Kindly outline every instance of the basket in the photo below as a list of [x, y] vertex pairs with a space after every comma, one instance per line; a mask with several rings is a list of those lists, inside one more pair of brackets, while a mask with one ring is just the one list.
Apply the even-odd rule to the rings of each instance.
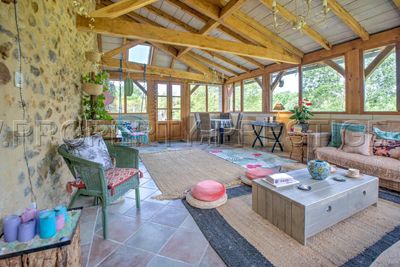
[[101, 58], [101, 53], [94, 51], [89, 51], [85, 52], [85, 58], [89, 61], [94, 63], [99, 62], [100, 62]]
[[83, 85], [83, 89], [87, 94], [97, 96], [102, 94], [103, 92], [103, 85], [96, 84], [90, 83], [84, 83]]
[[226, 193], [219, 199], [215, 201], [209, 202], [207, 202], [195, 199], [191, 194], [190, 192], [186, 195], [186, 199], [187, 203], [193, 207], [201, 209], [212, 209], [220, 206], [226, 203], [227, 201], [227, 195]]

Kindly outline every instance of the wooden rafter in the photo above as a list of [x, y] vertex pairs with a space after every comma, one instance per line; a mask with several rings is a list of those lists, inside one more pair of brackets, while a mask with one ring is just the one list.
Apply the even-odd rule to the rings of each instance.
[[[147, 66], [146, 69], [148, 75], [154, 74], [163, 76], [167, 76], [181, 79], [197, 81], [206, 82], [222, 82], [221, 80], [217, 81], [212, 81], [211, 77], [206, 77], [205, 75], [196, 73], [166, 68], [154, 66]], [[138, 64], [124, 61], [122, 65], [122, 70], [129, 72], [143, 72], [145, 67], [141, 64]], [[120, 68], [120, 61], [117, 59], [107, 58], [103, 58], [101, 63], [103, 67], [112, 68]]]
[[282, 72], [279, 72], [275, 79], [272, 83], [270, 88], [271, 92], [275, 92], [274, 91], [283, 77], [285, 73], [285, 71], [280, 71]]
[[155, 2], [159, 0], [121, 0], [121, 1], [114, 3], [111, 4], [91, 12], [89, 16], [95, 18], [115, 18], [121, 16], [130, 12], [141, 8], [145, 6]]
[[170, 65], [170, 69], [171, 67], [173, 69], [175, 65], [176, 61], [176, 58], [174, 57], [172, 57]]
[[216, 58], [225, 62], [233, 66], [238, 69], [242, 70], [246, 72], [250, 71], [251, 70], [247, 68], [240, 64], [239, 64], [236, 62], [217, 53], [213, 52], [209, 52], [210, 55], [214, 58]]
[[344, 77], [345, 77], [345, 71], [343, 67], [342, 67], [338, 64], [331, 60], [324, 60], [323, 63], [324, 63], [336, 71]]
[[334, 13], [348, 26], [352, 29], [352, 31], [358, 35], [364, 41], [369, 39], [369, 34], [353, 16], [345, 9], [335, 0], [328, 0], [328, 6], [332, 11]]
[[236, 75], [240, 74], [224, 66], [209, 59], [205, 57], [195, 53], [192, 53], [191, 56], [196, 59], [209, 65], [214, 66], [218, 68], [234, 75]]
[[262, 80], [258, 77], [255, 77], [254, 79], [261, 88], [263, 88]]
[[101, 54], [103, 52], [102, 43], [102, 39], [101, 34], [97, 34], [97, 40], [98, 50]]
[[[220, 10], [217, 6], [217, 12], [219, 12], [219, 19], [222, 19], [229, 16], [234, 12], [240, 8], [240, 6], [247, 0], [231, 0], [221, 9]], [[200, 34], [204, 35], [208, 35], [209, 33], [220, 25], [220, 22], [212, 19], [210, 19], [206, 24], [200, 31]], [[192, 48], [186, 48], [182, 50], [178, 56], [178, 57], [188, 52]]]
[[124, 50], [131, 48], [139, 44], [143, 43], [144, 42], [140, 40], [136, 40], [134, 41], [130, 41], [126, 43], [121, 46], [111, 50], [103, 54], [103, 57], [112, 57], [120, 53]]
[[399, 8], [400, 8], [400, 0], [393, 0], [394, 4]]
[[383, 49], [374, 59], [365, 69], [364, 74], [366, 79], [370, 76], [379, 65], [388, 57], [391, 52], [395, 47], [394, 45], [390, 45]]
[[134, 80], [132, 80], [135, 85], [146, 95], [147, 95], [147, 89], [141, 85], [138, 81]]
[[200, 86], [201, 85], [195, 85], [191, 90], [190, 94], [192, 95]]
[[[181, 27], [190, 32], [195, 33], [203, 34], [203, 32], [199, 31], [195, 28], [174, 17], [163, 11], [152, 6], [146, 6], [145, 8], [150, 12], [167, 20]], [[184, 48], [184, 49], [179, 52], [181, 53], [178, 53], [178, 58], [181, 58], [185, 53], [189, 51], [189, 48]], [[231, 60], [223, 56], [220, 56], [219, 59], [227, 63], [233, 65], [229, 62], [233, 62]], [[204, 52], [207, 53], [211, 55], [211, 52], [207, 51]], [[163, 27], [164, 26], [158, 24], [154, 26], [159, 26]], [[232, 69], [228, 72], [232, 73]], [[186, 52], [182, 54], [183, 51], [187, 51]], [[214, 66], [218, 67], [215, 65], [214, 65]]]
[[[276, 49], [271, 49], [229, 41], [213, 37], [205, 36], [158, 27], [136, 23], [121, 19], [115, 19], [99, 18], [90, 23], [90, 19], [82, 16], [77, 16], [76, 24], [79, 30], [115, 36], [161, 43], [173, 45], [193, 47], [210, 51], [223, 52], [239, 55], [268, 60], [284, 62], [294, 64], [299, 64], [301, 60], [298, 56]], [[89, 28], [89, 23], [94, 26]]]
[[[303, 32], [306, 34], [312, 39], [323, 47], [328, 50], [330, 50], [332, 46], [328, 41], [317, 32], [310, 27], [310, 26], [306, 24], [303, 28]], [[278, 15], [282, 16], [283, 18], [292, 23], [297, 21], [297, 16], [278, 3], [277, 2], [276, 7], [278, 11]], [[260, 0], [260, 2], [266, 6], [268, 8], [272, 10], [273, 0]]]

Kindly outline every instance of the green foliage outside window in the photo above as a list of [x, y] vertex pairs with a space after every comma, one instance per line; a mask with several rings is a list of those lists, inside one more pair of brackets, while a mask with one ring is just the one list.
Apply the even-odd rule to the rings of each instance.
[[[201, 85], [191, 94], [190, 101], [190, 111], [193, 112], [206, 112], [206, 87], [205, 85]], [[190, 88], [191, 91], [197, 85], [196, 85], [191, 85]]]
[[[251, 80], [244, 81], [243, 92], [243, 111], [246, 112], [261, 112], [262, 110], [262, 87], [257, 83], [255, 79], [251, 79]], [[260, 83], [262, 83], [262, 77], [258, 78]]]

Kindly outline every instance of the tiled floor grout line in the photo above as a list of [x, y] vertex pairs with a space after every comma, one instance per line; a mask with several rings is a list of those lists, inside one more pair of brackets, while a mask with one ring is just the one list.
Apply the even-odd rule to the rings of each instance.
[[209, 242], [208, 241], [207, 239], [207, 243], [208, 243], [206, 247], [205, 248], [204, 253], [203, 251], [202, 257], [201, 255], [199, 262], [194, 266], [199, 266], [201, 263], [206, 254], [207, 250], [210, 246]]
[[92, 232], [92, 236], [89, 248], [89, 252], [87, 257], [87, 261], [85, 267], [87, 267], [90, 259], [91, 252], [93, 241], [94, 236], [95, 238], [95, 234], [97, 222], [99, 212], [99, 208], [97, 206], [96, 208], [96, 214], [95, 223], [94, 221]]

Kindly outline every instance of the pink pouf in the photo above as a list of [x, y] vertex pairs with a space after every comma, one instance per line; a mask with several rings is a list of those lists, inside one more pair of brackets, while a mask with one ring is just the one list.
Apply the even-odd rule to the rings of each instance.
[[275, 173], [275, 171], [271, 169], [257, 168], [253, 169], [251, 169], [246, 171], [246, 177], [251, 180], [261, 178], [263, 178], [271, 174]]
[[223, 197], [226, 192], [224, 185], [218, 182], [211, 180], [204, 180], [195, 185], [191, 190], [191, 195], [196, 199], [201, 201], [210, 202], [215, 201]]

